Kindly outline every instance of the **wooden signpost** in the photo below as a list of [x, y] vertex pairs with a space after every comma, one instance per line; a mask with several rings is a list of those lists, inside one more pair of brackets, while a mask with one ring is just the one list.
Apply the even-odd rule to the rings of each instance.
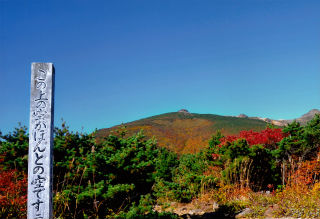
[[55, 75], [53, 63], [32, 63], [31, 82], [30, 109], [29, 143], [28, 168], [28, 198], [27, 211], [28, 219], [51, 219], [53, 215], [52, 202], [53, 154], [53, 139], [54, 117], [54, 77]]

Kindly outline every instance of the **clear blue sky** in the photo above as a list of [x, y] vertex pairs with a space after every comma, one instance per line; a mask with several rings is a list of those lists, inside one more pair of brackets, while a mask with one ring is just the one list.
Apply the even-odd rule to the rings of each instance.
[[244, 113], [250, 116], [259, 116], [277, 119], [288, 119], [298, 117], [313, 108], [320, 108], [320, 0], [203, 0], [199, 1], [177, 0], [128, 0], [110, 1], [56, 0], [52, 1], [38, 0], [0, 0], [0, 130], [5, 133], [12, 130], [19, 123], [29, 126], [29, 102], [31, 62], [54, 62], [56, 70], [55, 119], [57, 127], [63, 118], [72, 130], [90, 132], [97, 128], [102, 128], [158, 114], [175, 111], [185, 108], [194, 113], [208, 113], [224, 115], [236, 115]]

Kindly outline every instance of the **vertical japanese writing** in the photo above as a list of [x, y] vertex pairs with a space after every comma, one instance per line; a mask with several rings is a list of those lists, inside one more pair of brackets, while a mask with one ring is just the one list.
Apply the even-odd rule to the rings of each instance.
[[47, 94], [45, 88], [47, 87], [46, 80], [46, 72], [42, 69], [38, 69], [38, 77], [36, 77], [36, 84], [37, 96], [34, 97], [35, 108], [32, 115], [35, 122], [34, 129], [32, 130], [33, 134], [34, 142], [34, 147], [33, 152], [35, 157], [34, 164], [33, 173], [34, 175], [31, 184], [33, 186], [32, 191], [35, 195], [35, 200], [32, 204], [36, 211], [36, 218], [42, 219], [43, 217], [41, 209], [41, 204], [45, 202], [43, 202], [43, 198], [41, 194], [45, 189], [43, 184], [46, 179], [43, 171], [38, 172], [40, 168], [40, 170], [44, 170], [43, 165], [43, 161], [42, 161], [44, 157], [43, 153], [45, 152], [47, 142], [45, 142], [47, 131], [48, 124], [45, 118], [47, 114], [47, 109], [48, 101]]
[[32, 66], [31, 87], [30, 110], [30, 127], [29, 150], [28, 184], [28, 219], [43, 219], [52, 218], [52, 146], [53, 112], [53, 104], [54, 70], [51, 63], [33, 63]]

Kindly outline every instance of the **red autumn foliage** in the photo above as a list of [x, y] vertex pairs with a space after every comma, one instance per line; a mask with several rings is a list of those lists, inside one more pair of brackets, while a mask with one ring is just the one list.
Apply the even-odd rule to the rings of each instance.
[[272, 147], [277, 144], [276, 143], [281, 141], [286, 135], [282, 132], [282, 129], [278, 128], [274, 129], [268, 128], [265, 129], [260, 132], [256, 132], [251, 130], [247, 131], [242, 131], [237, 135], [227, 136], [220, 139], [221, 143], [219, 145], [220, 147], [224, 146], [227, 142], [232, 142], [238, 139], [246, 139], [249, 145], [254, 145], [261, 144], [265, 146], [266, 147]]
[[215, 160], [219, 158], [221, 156], [219, 154], [213, 153], [212, 156], [213, 160]]
[[4, 170], [0, 165], [0, 218], [20, 218], [26, 216], [27, 200], [27, 175], [14, 169], [8, 170]]

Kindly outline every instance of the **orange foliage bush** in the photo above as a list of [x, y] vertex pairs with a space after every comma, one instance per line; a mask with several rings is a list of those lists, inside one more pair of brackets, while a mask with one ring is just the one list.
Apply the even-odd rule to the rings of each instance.
[[289, 183], [293, 184], [304, 185], [313, 185], [319, 181], [320, 171], [320, 161], [316, 160], [311, 160], [313, 161], [306, 161], [301, 163], [297, 170], [292, 176]]
[[278, 204], [280, 207], [277, 213], [282, 216], [288, 216], [308, 218], [320, 218], [320, 185], [319, 181], [320, 169], [320, 161], [314, 160], [301, 162], [298, 168], [291, 176], [288, 183], [285, 188], [277, 193], [277, 197], [279, 201]]

